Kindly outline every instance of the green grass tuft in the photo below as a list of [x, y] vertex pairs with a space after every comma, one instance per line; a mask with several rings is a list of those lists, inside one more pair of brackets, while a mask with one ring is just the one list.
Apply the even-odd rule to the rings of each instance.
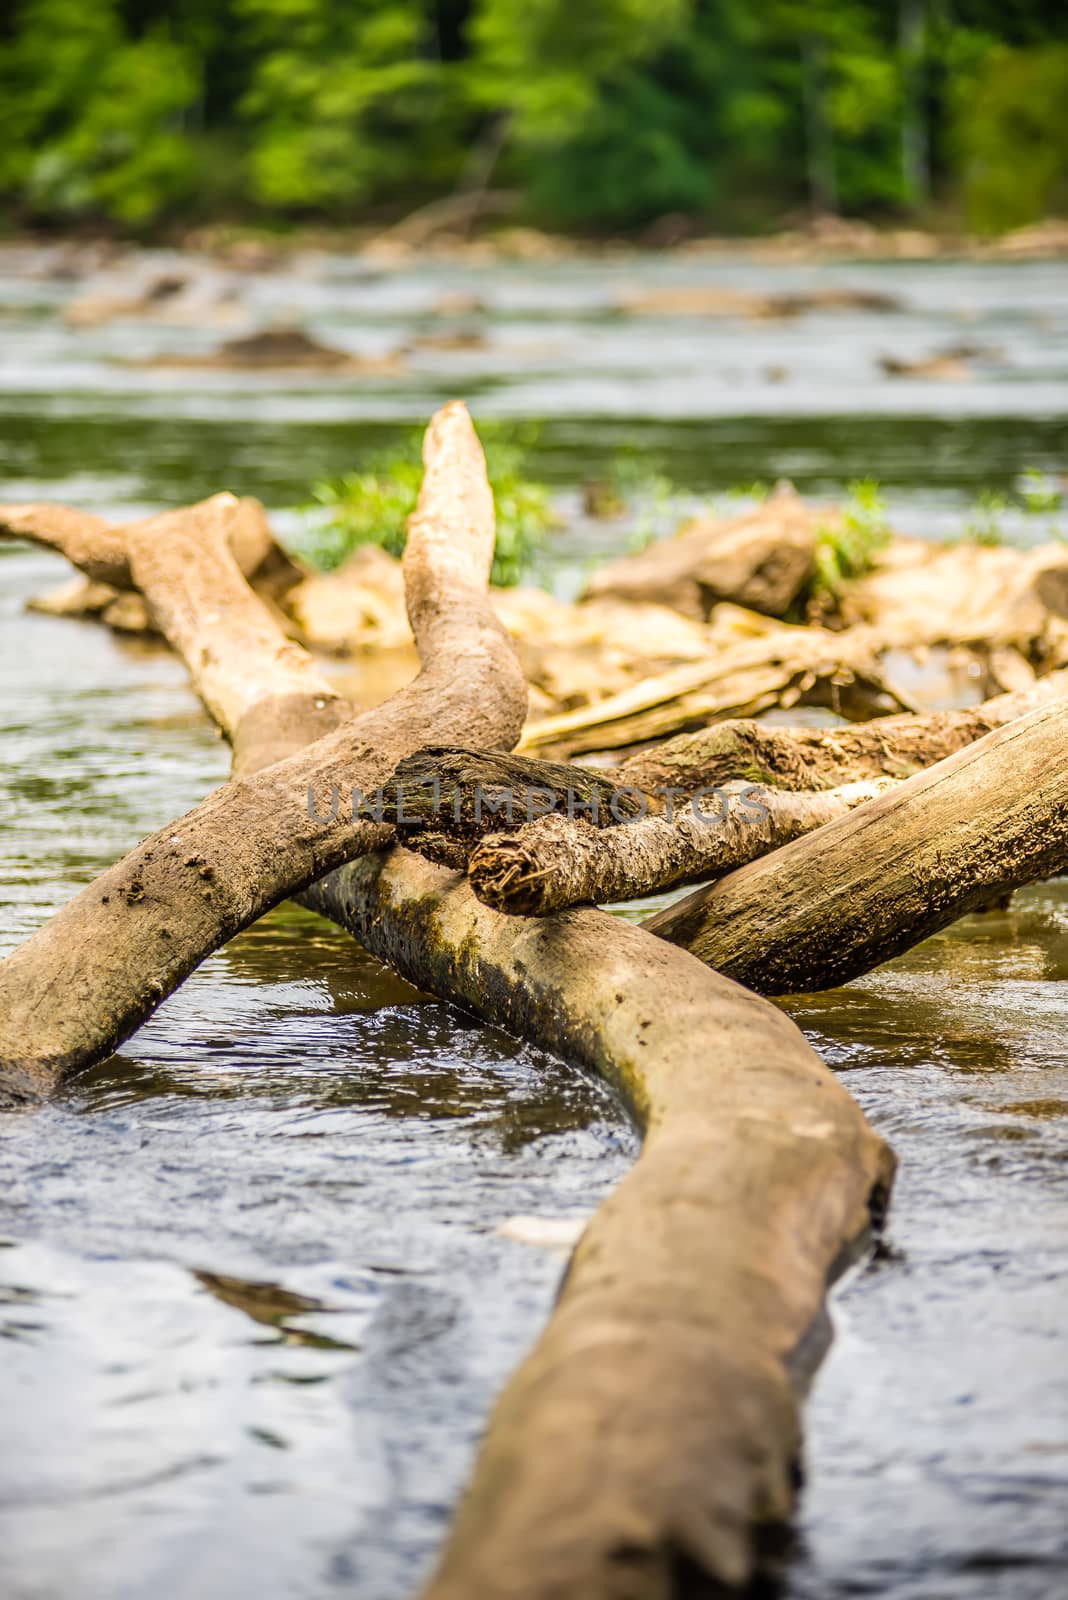
[[885, 502], [878, 483], [870, 478], [849, 483], [849, 498], [838, 520], [826, 524], [818, 530], [812, 575], [801, 598], [805, 609], [811, 611], [828, 611], [835, 607], [848, 581], [859, 577], [871, 570], [878, 554], [890, 542], [891, 532], [887, 519]]
[[[404, 550], [408, 518], [415, 509], [423, 473], [420, 433], [413, 432], [400, 448], [371, 461], [365, 470], [314, 484], [311, 503], [304, 507], [304, 527], [292, 544], [295, 554], [327, 572], [341, 565], [359, 546], [373, 544], [398, 557]], [[500, 587], [516, 586], [526, 575], [548, 532], [558, 522], [546, 486], [525, 476], [523, 468], [529, 442], [528, 433], [481, 428], [496, 512], [497, 534], [491, 581]]]

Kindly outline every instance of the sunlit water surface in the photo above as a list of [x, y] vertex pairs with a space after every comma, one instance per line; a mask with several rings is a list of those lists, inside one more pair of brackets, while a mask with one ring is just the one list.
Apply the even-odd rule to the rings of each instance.
[[[584, 1217], [630, 1164], [636, 1141], [600, 1085], [410, 990], [328, 925], [287, 905], [212, 957], [118, 1055], [41, 1113], [0, 1118], [0, 1592], [17, 1600], [330, 1596], [345, 1591], [380, 1600], [410, 1594], [440, 1541], [492, 1397], [546, 1319], [563, 1259], [498, 1232], [509, 1216]], [[344, 470], [449, 392], [471, 393], [478, 413], [540, 417], [539, 469], [571, 488], [627, 444], [697, 492], [786, 473], [821, 493], [865, 472], [880, 477], [909, 532], [952, 533], [978, 487], [1008, 484], [1025, 466], [1056, 467], [1064, 441], [1068, 290], [1060, 267], [835, 268], [834, 281], [890, 286], [909, 303], [903, 315], [737, 328], [618, 322], [606, 309], [620, 283], [700, 274], [657, 261], [473, 273], [441, 268], [362, 281], [356, 269], [250, 283], [265, 312], [296, 306], [321, 337], [382, 349], [419, 326], [438, 293], [472, 287], [490, 304], [491, 348], [477, 357], [428, 356], [400, 383], [178, 378], [113, 365], [113, 357], [213, 342], [207, 333], [120, 324], [74, 335], [52, 314], [69, 287], [11, 278], [0, 401], [5, 498], [47, 495], [114, 512], [174, 503], [226, 486], [289, 505], [320, 472]], [[807, 1483], [786, 1593], [798, 1600], [869, 1594], [901, 1600], [1039, 1600], [1068, 1586], [1068, 1364], [1065, 1359], [1068, 884], [1021, 893], [1010, 912], [968, 920], [848, 988], [788, 1005], [902, 1159], [886, 1246], [835, 1294], [836, 1340], [807, 1408]], [[7, 951], [127, 846], [224, 780], [227, 762], [173, 659], [87, 625], [23, 614], [25, 597], [63, 578], [64, 564], [42, 553], [0, 549], [0, 950]], [[893, 385], [872, 367], [879, 348], [921, 353], [966, 326], [1008, 355], [965, 386]], [[705, 279], [788, 288], [818, 272], [716, 264]], [[561, 537], [552, 565], [565, 587], [612, 531]]]

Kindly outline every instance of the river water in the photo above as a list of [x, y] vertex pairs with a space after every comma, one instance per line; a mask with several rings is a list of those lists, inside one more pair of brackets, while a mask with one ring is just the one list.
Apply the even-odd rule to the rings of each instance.
[[[284, 905], [211, 959], [118, 1054], [42, 1112], [0, 1117], [0, 1586], [11, 1600], [362, 1596], [394, 1600], [411, 1593], [441, 1539], [489, 1404], [547, 1316], [564, 1257], [500, 1232], [509, 1217], [585, 1217], [633, 1160], [635, 1139], [603, 1086], [415, 992], [313, 916]], [[399, 378], [268, 378], [128, 366], [154, 352], [210, 349], [220, 332], [126, 319], [74, 332], [56, 314], [77, 287], [30, 275], [32, 258], [1, 259], [0, 494], [68, 500], [117, 516], [183, 502], [224, 487], [261, 496], [280, 520], [319, 475], [351, 469], [455, 392], [481, 417], [535, 420], [534, 463], [568, 504], [624, 450], [695, 495], [788, 474], [805, 492], [836, 493], [854, 476], [878, 477], [903, 532], [951, 537], [981, 489], [1006, 492], [1024, 469], [1063, 470], [1068, 391], [1068, 276], [1059, 264], [796, 267], [642, 258], [474, 268], [435, 262], [380, 275], [343, 257], [236, 284], [248, 319], [299, 318], [326, 343], [379, 354], [419, 335], [442, 294], [477, 296], [488, 341], [477, 351], [422, 350]], [[783, 1595], [799, 1600], [870, 1594], [901, 1600], [1037, 1600], [1068, 1588], [1068, 1369], [1062, 1340], [1068, 1260], [1068, 882], [1025, 891], [1008, 912], [964, 921], [863, 980], [787, 1006], [898, 1152], [902, 1164], [885, 1246], [834, 1293], [835, 1341], [807, 1408], [807, 1482]], [[25, 598], [64, 578], [64, 563], [39, 551], [0, 547], [0, 952], [10, 949], [117, 854], [225, 778], [227, 761], [174, 660], [156, 647], [24, 611]], [[824, 313], [773, 323], [618, 317], [612, 305], [628, 289], [672, 282], [778, 290], [841, 284], [899, 295], [898, 314]], [[885, 378], [878, 355], [918, 357], [963, 339], [984, 347], [966, 382]], [[557, 535], [546, 573], [562, 589], [624, 535], [579, 521]], [[1055, 524], [1008, 512], [1009, 538], [1048, 536]]]

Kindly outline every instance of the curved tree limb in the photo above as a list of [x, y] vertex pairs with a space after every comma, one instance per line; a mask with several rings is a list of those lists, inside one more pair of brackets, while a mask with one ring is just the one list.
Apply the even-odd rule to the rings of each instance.
[[[404, 558], [410, 617], [424, 667], [415, 682], [376, 710], [352, 719], [303, 652], [288, 642], [247, 585], [211, 518], [178, 515], [179, 540], [166, 517], [141, 526], [129, 540], [128, 560], [162, 626], [184, 656], [202, 695], [234, 741], [239, 778], [145, 841], [76, 897], [0, 966], [0, 1070], [9, 1095], [47, 1093], [62, 1077], [110, 1054], [205, 957], [263, 912], [354, 855], [381, 845], [390, 833], [341, 807], [324, 819], [311, 817], [308, 797], [373, 787], [438, 723], [464, 728], [486, 744], [515, 742], [523, 722], [527, 691], [508, 639], [486, 597], [494, 537], [493, 507], [480, 446], [461, 404], [440, 411], [426, 433], [424, 482]], [[323, 738], [279, 762], [280, 752], [308, 742], [318, 732]], [[256, 699], [256, 682], [262, 670], [268, 693]], [[479, 692], [484, 680], [495, 684], [493, 697]]]
[[180, 512], [117, 526], [94, 514], [46, 502], [0, 506], [0, 537], [27, 540], [58, 551], [91, 580], [120, 589], [138, 588], [129, 560], [131, 535], [138, 531], [174, 527], [176, 519], [199, 520], [202, 516], [214, 520], [242, 573], [250, 577], [276, 548], [260, 501], [249, 498], [239, 499], [225, 491]]
[[578, 1245], [548, 1328], [497, 1404], [449, 1544], [425, 1600], [543, 1600], [573, 1594], [588, 1600], [661, 1600], [688, 1571], [727, 1589], [742, 1585], [760, 1562], [762, 1536], [788, 1519], [798, 1476], [799, 1398], [826, 1341], [825, 1288], [882, 1213], [894, 1158], [789, 1020], [678, 951], [597, 910], [575, 910], [537, 920], [502, 917], [476, 901], [466, 881], [401, 849], [340, 868], [304, 897], [414, 983], [608, 1078], [621, 1092], [646, 1137], [638, 1164], [596, 1215]]
[[[799, 1438], [797, 1396], [815, 1351], [826, 1283], [883, 1204], [893, 1161], [860, 1112], [784, 1016], [665, 944], [590, 910], [537, 921], [501, 917], [476, 902], [467, 885], [403, 850], [334, 871], [305, 896], [419, 984], [607, 1076], [619, 1086], [646, 1134], [643, 1157], [581, 1242], [547, 1335], [507, 1392], [488, 1433], [479, 1470], [432, 1594], [529, 1597], [557, 1594], [661, 1596], [683, 1568], [699, 1569], [720, 1585], [738, 1585], [756, 1564], [759, 1531], [790, 1515]], [[481, 653], [431, 591], [421, 614], [434, 647], [460, 656], [484, 694], [476, 715], [459, 683], [445, 705], [429, 691], [411, 707], [411, 731], [422, 744], [429, 731], [485, 739], [494, 727], [514, 726], [509, 678], [488, 647]], [[271, 744], [250, 737], [236, 794], [288, 764], [255, 772]], [[219, 680], [210, 702], [246, 722], [261, 711]], [[297, 664], [294, 691], [315, 734], [307, 671]], [[247, 650], [275, 664], [268, 636], [251, 630]], [[379, 765], [371, 751], [356, 773], [366, 789]], [[194, 677], [209, 668], [185, 635]], [[412, 605], [420, 610], [419, 570], [415, 570]]]

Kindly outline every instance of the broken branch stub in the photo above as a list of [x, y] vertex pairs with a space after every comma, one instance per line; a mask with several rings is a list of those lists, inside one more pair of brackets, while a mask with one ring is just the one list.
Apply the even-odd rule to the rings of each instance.
[[772, 851], [872, 798], [894, 780], [882, 780], [814, 793], [783, 793], [745, 783], [729, 784], [697, 800], [676, 802], [669, 815], [643, 817], [612, 829], [596, 828], [585, 820], [555, 813], [522, 826], [514, 833], [493, 833], [480, 840], [466, 867], [477, 898], [503, 912], [539, 917], [570, 906], [636, 899], [676, 885], [719, 876]]

